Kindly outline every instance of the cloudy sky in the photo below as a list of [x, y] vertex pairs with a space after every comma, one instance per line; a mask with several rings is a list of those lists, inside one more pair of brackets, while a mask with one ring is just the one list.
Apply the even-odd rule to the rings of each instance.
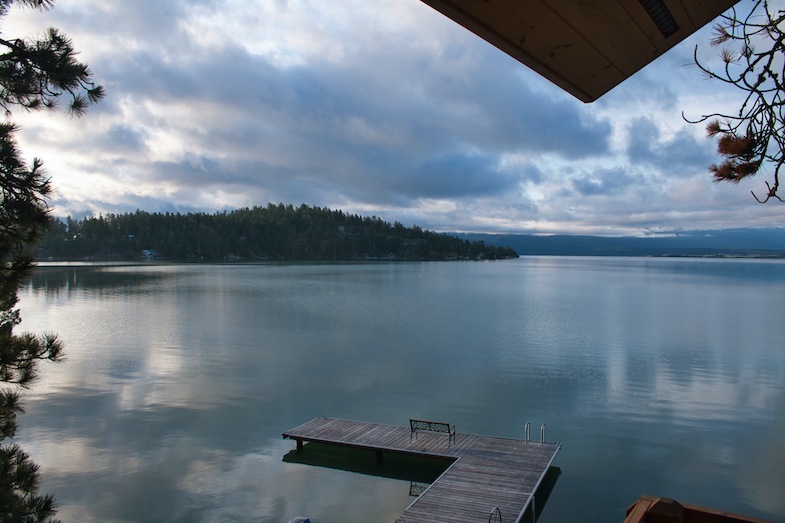
[[[763, 177], [737, 186], [713, 184], [706, 168], [716, 157], [702, 126], [686, 124], [681, 118], [739, 107], [735, 91], [703, 78], [692, 63], [693, 45], [708, 42], [710, 31], [699, 32], [593, 104], [583, 104], [418, 0], [136, 0], [127, 3], [102, 0], [59, 0], [51, 11], [13, 10], [1, 24], [4, 37], [34, 35], [53, 25], [69, 35], [108, 96], [79, 120], [57, 113], [31, 114], [16, 110], [11, 117], [24, 126], [18, 137], [26, 156], [43, 158], [57, 192], [51, 203], [57, 216], [133, 211], [213, 211], [282, 202], [328, 207], [442, 231], [603, 234], [653, 234], [683, 229], [785, 226], [785, 204], [757, 205], [749, 190], [765, 191]], [[702, 44], [707, 61], [717, 52]]]

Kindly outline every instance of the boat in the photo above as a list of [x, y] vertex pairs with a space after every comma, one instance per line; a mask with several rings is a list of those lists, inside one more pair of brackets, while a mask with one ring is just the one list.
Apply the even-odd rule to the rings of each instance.
[[709, 508], [685, 504], [669, 498], [646, 496], [642, 496], [627, 509], [627, 516], [623, 523], [776, 523], [770, 520], [763, 519], [740, 515]]

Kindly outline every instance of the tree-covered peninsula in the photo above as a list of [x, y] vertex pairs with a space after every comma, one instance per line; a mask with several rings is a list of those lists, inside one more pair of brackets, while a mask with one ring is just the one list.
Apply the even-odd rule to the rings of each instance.
[[254, 261], [259, 260], [336, 261], [383, 259], [396, 260], [471, 260], [512, 258], [518, 256], [514, 249], [460, 239], [453, 236], [424, 230], [418, 226], [406, 227], [398, 222], [391, 224], [376, 217], [366, 217], [318, 207], [269, 204], [265, 207], [256, 207], [212, 214], [198, 213], [151, 213], [140, 211], [56, 222], [40, 244], [37, 254], [38, 260], [131, 260], [148, 259], [178, 261]]

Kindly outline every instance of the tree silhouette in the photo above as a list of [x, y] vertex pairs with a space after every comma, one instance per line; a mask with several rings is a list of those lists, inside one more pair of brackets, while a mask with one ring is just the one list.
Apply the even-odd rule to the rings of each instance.
[[717, 138], [718, 152], [723, 158], [722, 163], [710, 165], [714, 180], [734, 183], [767, 170], [772, 182], [766, 181], [767, 193], [761, 199], [752, 191], [757, 202], [764, 203], [773, 198], [785, 202], [779, 195], [780, 171], [785, 161], [785, 121], [783, 117], [785, 69], [785, 25], [785, 11], [772, 9], [766, 0], [757, 0], [743, 16], [734, 8], [727, 14], [721, 16], [714, 28], [713, 46], [721, 47], [720, 56], [724, 65], [720, 70], [714, 70], [704, 65], [698, 60], [696, 47], [694, 57], [696, 64], [710, 78], [716, 79], [740, 89], [744, 94], [744, 100], [737, 112], [733, 114], [715, 113], [704, 116], [690, 123], [707, 123], [708, 136]]
[[[37, 364], [43, 360], [56, 361], [61, 358], [62, 346], [55, 335], [14, 334], [14, 328], [22, 321], [16, 307], [19, 288], [33, 268], [32, 247], [44, 234], [51, 220], [46, 199], [51, 191], [51, 185], [43, 170], [41, 161], [34, 159], [29, 167], [23, 160], [14, 137], [18, 129], [8, 119], [14, 106], [28, 110], [55, 109], [60, 98], [68, 99], [67, 112], [75, 116], [81, 116], [88, 106], [103, 97], [103, 88], [92, 83], [89, 68], [76, 60], [72, 43], [55, 29], [49, 29], [45, 36], [37, 39], [7, 39], [0, 35], [0, 101], [6, 120], [0, 123], [0, 382], [0, 514], [0, 521], [49, 522], [56, 511], [51, 495], [38, 495], [39, 479], [38, 467], [19, 445], [11, 442], [16, 433], [18, 414], [22, 412], [19, 390], [29, 386], [37, 376]], [[52, 0], [0, 0], [0, 21], [13, 4], [40, 9], [52, 7]]]
[[514, 249], [469, 241], [445, 234], [425, 230], [417, 226], [408, 228], [397, 222], [393, 225], [375, 217], [362, 217], [324, 208], [317, 207], [269, 204], [265, 207], [256, 207], [212, 214], [200, 213], [149, 213], [141, 211], [57, 222], [38, 245], [42, 255], [60, 260], [102, 259], [107, 260], [140, 260], [143, 250], [154, 253], [153, 259], [202, 261], [271, 260], [325, 261], [372, 260], [490, 260], [518, 257]]

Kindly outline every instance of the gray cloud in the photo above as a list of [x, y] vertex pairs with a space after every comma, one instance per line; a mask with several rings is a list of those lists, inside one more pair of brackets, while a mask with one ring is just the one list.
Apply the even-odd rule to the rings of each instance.
[[520, 171], [521, 182], [528, 182], [534, 184], [539, 184], [543, 182], [545, 178], [543, 173], [541, 169], [537, 166], [532, 164], [526, 164]]
[[[24, 17], [25, 22], [63, 27], [108, 91], [107, 99], [78, 121], [57, 119], [58, 133], [52, 133], [51, 115], [24, 116], [24, 143], [51, 166], [55, 188], [72, 173], [89, 173], [106, 187], [100, 195], [70, 187], [58, 190], [57, 212], [78, 213], [83, 208], [114, 212], [129, 208], [214, 210], [275, 202], [337, 206], [433, 228], [530, 230], [539, 226], [564, 232], [644, 227], [646, 219], [685, 228], [693, 218], [727, 227], [729, 207], [751, 205], [746, 192], [713, 185], [705, 172], [714, 148], [679, 117], [699, 75], [688, 65], [696, 38], [665, 55], [595, 104], [584, 105], [424, 5], [381, 1], [371, 9], [349, 3], [304, 6], [280, 2], [256, 5], [152, 0], [120, 4], [82, 0], [58, 3], [51, 12]], [[783, 223], [784, 211], [767, 211], [769, 223]], [[719, 87], [701, 82], [708, 94]]]
[[121, 124], [112, 125], [108, 131], [104, 136], [104, 143], [108, 146], [114, 149], [123, 149], [131, 151], [139, 151], [145, 147], [144, 143], [147, 137], [145, 130], [120, 123]]
[[629, 141], [627, 147], [627, 153], [628, 157], [638, 162], [643, 162], [658, 168], [661, 172], [672, 175], [682, 175], [684, 170], [705, 171], [713, 158], [711, 151], [712, 144], [707, 140], [698, 141], [689, 128], [683, 128], [678, 131], [670, 138], [664, 139], [657, 125], [650, 118], [643, 117], [633, 120], [628, 130]]
[[[451, 197], [482, 196], [501, 194], [513, 188], [518, 181], [507, 173], [501, 173], [494, 167], [492, 158], [469, 155], [453, 154], [426, 162], [418, 168], [413, 181], [411, 176], [406, 177], [407, 182], [413, 182], [419, 186], [415, 193], [419, 196], [436, 198]], [[421, 179], [424, 183], [417, 183]]]
[[595, 171], [591, 174], [584, 174], [572, 180], [572, 186], [580, 195], [585, 196], [610, 195], [623, 193], [636, 183], [636, 178], [632, 176], [622, 169], [611, 169], [609, 170], [599, 170]]

